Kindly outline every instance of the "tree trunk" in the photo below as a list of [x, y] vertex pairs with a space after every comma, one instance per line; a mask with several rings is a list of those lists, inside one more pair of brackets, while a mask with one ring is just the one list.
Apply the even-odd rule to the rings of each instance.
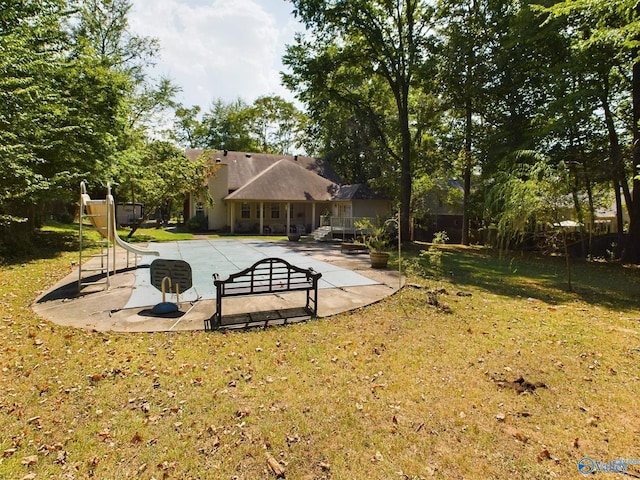
[[588, 199], [589, 213], [589, 230], [588, 251], [588, 255], [591, 256], [593, 252], [593, 244], [592, 244], [595, 226], [595, 208], [593, 195], [593, 191], [589, 175], [586, 175], [585, 182]]
[[472, 110], [470, 100], [467, 100], [466, 111], [465, 138], [464, 166], [463, 179], [463, 211], [462, 226], [461, 245], [469, 245], [469, 210], [470, 208], [469, 201], [471, 185], [471, 175], [472, 121]]
[[[637, 178], [640, 173], [640, 133], [638, 127], [638, 123], [640, 120], [640, 63], [636, 62], [633, 66], [632, 89], [633, 103], [633, 120], [632, 124], [633, 132], [633, 147], [632, 151], [633, 159], [633, 172], [634, 176], [633, 185], [633, 192], [630, 204], [627, 205], [630, 219], [630, 222], [627, 241], [622, 256], [623, 261], [636, 264], [640, 262], [640, 180]], [[637, 58], [638, 51], [634, 51], [635, 58]]]
[[[622, 240], [624, 231], [623, 212], [623, 208], [622, 199], [620, 191], [620, 184], [616, 178], [613, 183], [614, 183], [615, 202], [616, 208], [616, 231], [618, 234], [619, 240], [618, 244], [621, 246], [620, 240]], [[619, 253], [619, 248], [616, 253], [617, 257]]]
[[401, 237], [403, 241], [410, 241], [410, 236], [411, 193], [412, 187], [411, 162], [411, 133], [409, 127], [408, 109], [403, 112], [401, 108], [399, 117], [402, 142], [401, 175], [400, 194], [400, 227]]
[[564, 247], [565, 263], [567, 278], [568, 290], [573, 293], [572, 278], [571, 257], [569, 252], [567, 234], [566, 229], [561, 227], [563, 247]]
[[621, 149], [619, 143], [618, 135], [616, 130], [607, 95], [603, 93], [601, 101], [605, 117], [605, 122], [608, 133], [610, 147], [610, 158], [612, 165], [612, 178], [614, 186], [616, 203], [616, 210], [617, 228], [619, 240], [616, 252], [616, 257], [620, 257], [620, 251], [623, 241], [622, 204], [621, 199], [621, 187], [629, 203], [630, 197], [628, 190], [628, 184], [625, 192], [626, 181]]

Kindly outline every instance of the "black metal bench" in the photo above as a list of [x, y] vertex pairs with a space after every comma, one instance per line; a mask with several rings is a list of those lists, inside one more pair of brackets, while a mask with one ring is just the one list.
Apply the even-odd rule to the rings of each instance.
[[[213, 274], [214, 284], [216, 288], [216, 310], [213, 316], [205, 321], [205, 330], [211, 330], [231, 326], [261, 324], [281, 320], [285, 323], [290, 318], [298, 318], [302, 312], [309, 317], [315, 316], [317, 312], [318, 282], [322, 275], [311, 268], [305, 269], [295, 266], [280, 258], [267, 258], [257, 262], [250, 267], [231, 275], [225, 280], [220, 280], [218, 273]], [[306, 304], [303, 308], [273, 310], [242, 314], [225, 316], [223, 323], [222, 306], [222, 298], [231, 297], [286, 293], [286, 292], [302, 291], [306, 292]]]

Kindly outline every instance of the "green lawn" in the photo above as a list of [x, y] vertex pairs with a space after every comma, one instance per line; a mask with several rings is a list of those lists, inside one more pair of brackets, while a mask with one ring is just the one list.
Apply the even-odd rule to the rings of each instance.
[[[39, 320], [29, 307], [38, 293], [69, 272], [76, 255], [71, 237], [48, 231], [67, 251], [9, 264], [0, 269], [0, 478], [81, 478], [120, 479], [182, 478], [261, 479], [276, 478], [267, 460], [278, 462], [289, 479], [583, 478], [576, 465], [584, 456], [599, 461], [640, 459], [640, 419], [635, 408], [640, 391], [639, 272], [637, 268], [576, 262], [574, 266], [574, 292], [567, 291], [562, 260], [515, 255], [502, 259], [485, 249], [444, 246], [441, 279], [410, 276], [411, 286], [375, 305], [328, 318], [291, 326], [226, 333], [105, 334], [62, 327]], [[442, 309], [428, 305], [429, 289], [438, 289]], [[412, 258], [428, 245], [417, 245], [406, 252]], [[640, 475], [638, 466], [628, 469]]]

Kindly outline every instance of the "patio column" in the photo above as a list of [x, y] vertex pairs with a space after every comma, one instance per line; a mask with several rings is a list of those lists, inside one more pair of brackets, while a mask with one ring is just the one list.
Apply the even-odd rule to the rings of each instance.
[[311, 232], [315, 231], [316, 227], [315, 221], [316, 215], [316, 204], [314, 201], [312, 204], [311, 229]]
[[261, 201], [259, 204], [260, 208], [259, 213], [259, 234], [262, 235], [264, 234], [264, 202]]
[[290, 228], [291, 208], [291, 203], [289, 202], [287, 202], [286, 207], [286, 213], [285, 213], [287, 218], [286, 225], [286, 234], [288, 235], [290, 232]]

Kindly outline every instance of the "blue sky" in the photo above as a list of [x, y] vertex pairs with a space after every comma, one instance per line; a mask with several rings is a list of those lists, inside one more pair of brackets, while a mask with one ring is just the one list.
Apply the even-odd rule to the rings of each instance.
[[178, 98], [185, 106], [198, 105], [207, 111], [213, 99], [221, 99], [227, 102], [240, 98], [250, 104], [259, 96], [277, 94], [293, 102], [293, 94], [280, 85], [281, 58], [285, 51], [285, 44], [293, 42], [294, 33], [303, 29], [291, 13], [293, 7], [287, 0], [132, 0], [133, 6], [129, 19], [131, 29], [138, 34], [159, 38], [161, 49], [157, 64], [150, 72], [153, 77], [166, 76], [183, 89]]

